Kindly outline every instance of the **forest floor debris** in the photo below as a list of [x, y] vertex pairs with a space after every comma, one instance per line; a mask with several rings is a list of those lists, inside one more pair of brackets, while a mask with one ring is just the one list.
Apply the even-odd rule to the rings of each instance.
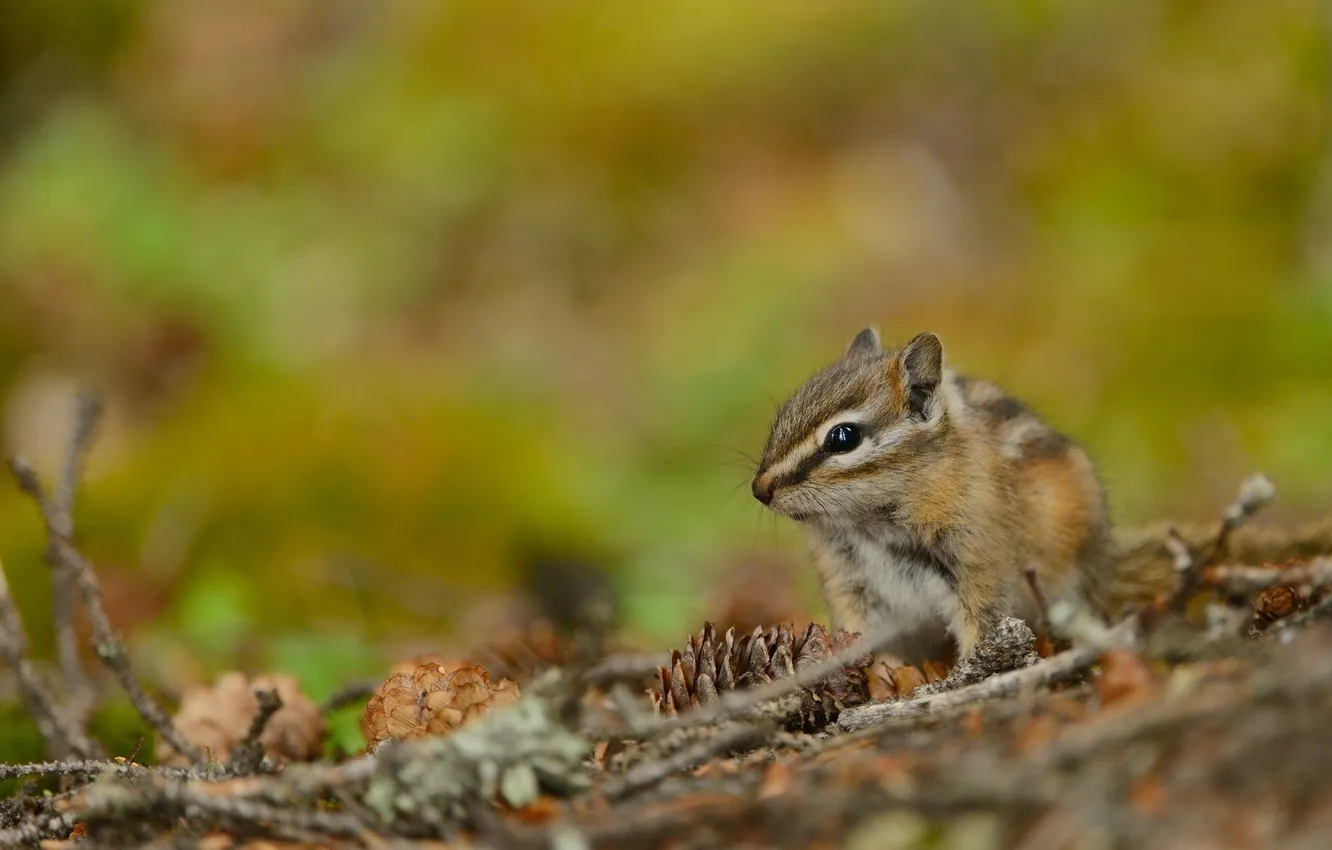
[[[1212, 535], [1161, 532], [1154, 547], [1182, 573], [1179, 593], [1146, 603], [1114, 624], [1086, 624], [1065, 612], [1041, 611], [1048, 624], [1076, 626], [1053, 643], [1020, 621], [1005, 621], [969, 662], [887, 670], [877, 692], [868, 668], [874, 635], [859, 641], [816, 624], [720, 631], [709, 624], [681, 652], [584, 656], [549, 645], [513, 658], [569, 660], [514, 683], [492, 678], [483, 667], [415, 662], [379, 687], [357, 682], [323, 708], [367, 701], [375, 744], [367, 754], [318, 762], [321, 714], [288, 680], [230, 677], [227, 716], [168, 714], [134, 676], [118, 636], [104, 616], [95, 571], [73, 542], [72, 508], [79, 467], [95, 425], [97, 405], [85, 403], [55, 498], [21, 460], [11, 467], [47, 523], [52, 581], [91, 613], [96, 651], [175, 762], [171, 767], [107, 758], [85, 728], [93, 681], [62, 653], [55, 677], [28, 658], [26, 636], [0, 576], [0, 649], [46, 742], [51, 762], [0, 766], [0, 778], [32, 780], [0, 805], [0, 847], [161, 846], [239, 847], [428, 845], [549, 848], [803, 846], [1023, 848], [1324, 847], [1332, 834], [1332, 737], [1325, 732], [1332, 707], [1332, 580], [1323, 532], [1289, 541], [1275, 528], [1244, 537], [1241, 526], [1273, 496], [1267, 479], [1251, 478]], [[60, 611], [55, 628], [64, 635], [71, 612]]]

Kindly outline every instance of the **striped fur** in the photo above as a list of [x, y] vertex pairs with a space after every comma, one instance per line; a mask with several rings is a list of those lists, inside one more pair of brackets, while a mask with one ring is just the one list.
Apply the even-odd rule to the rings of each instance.
[[[778, 411], [751, 487], [757, 498], [806, 527], [834, 625], [856, 631], [889, 627], [897, 633], [888, 653], [894, 663], [938, 656], [949, 636], [962, 657], [972, 652], [980, 636], [1002, 616], [1031, 616], [1034, 603], [1022, 575], [1028, 565], [1034, 566], [1046, 595], [1054, 598], [1081, 591], [1094, 603], [1108, 596], [1111, 540], [1101, 486], [1086, 452], [996, 385], [960, 376], [945, 368], [942, 345], [934, 334], [921, 334], [899, 350], [884, 350], [871, 329], [858, 335], [843, 357], [809, 380]], [[846, 422], [857, 424], [864, 438], [855, 450], [839, 455], [821, 448], [829, 429]]]

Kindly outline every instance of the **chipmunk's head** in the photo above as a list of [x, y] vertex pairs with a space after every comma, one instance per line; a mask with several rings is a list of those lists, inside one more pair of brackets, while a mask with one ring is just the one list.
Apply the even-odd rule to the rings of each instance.
[[755, 498], [777, 512], [800, 521], [823, 518], [862, 520], [884, 515], [892, 509], [893, 493], [927, 465], [947, 426], [941, 387], [944, 379], [943, 348], [938, 336], [923, 332], [897, 351], [882, 349], [876, 330], [867, 327], [855, 337], [842, 358], [809, 380], [779, 409], [751, 486]]

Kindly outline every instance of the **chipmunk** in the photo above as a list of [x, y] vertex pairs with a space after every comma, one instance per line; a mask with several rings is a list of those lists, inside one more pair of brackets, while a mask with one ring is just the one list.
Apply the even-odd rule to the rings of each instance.
[[1086, 452], [992, 383], [965, 378], [946, 368], [939, 336], [923, 332], [897, 351], [882, 349], [876, 330], [866, 327], [853, 340], [842, 358], [809, 380], [778, 411], [750, 489], [759, 502], [806, 527], [834, 627], [865, 633], [883, 628], [892, 633], [879, 658], [892, 665], [942, 658], [950, 636], [959, 659], [970, 655], [983, 635], [1007, 615], [1031, 620], [1039, 611], [1024, 573], [1031, 566], [1049, 602], [1079, 593], [1096, 609], [1107, 613], [1117, 602], [1174, 576], [1122, 576], [1115, 573], [1111, 530], [1101, 483]]

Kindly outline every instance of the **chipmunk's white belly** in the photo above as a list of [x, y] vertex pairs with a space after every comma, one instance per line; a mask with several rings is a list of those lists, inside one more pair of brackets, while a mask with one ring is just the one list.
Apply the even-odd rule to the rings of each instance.
[[858, 535], [856, 545], [865, 576], [883, 603], [885, 619], [890, 618], [908, 628], [950, 622], [956, 610], [957, 595], [946, 579], [927, 561], [905, 557], [884, 543], [882, 532], [871, 535]]
[[845, 571], [845, 586], [863, 588], [865, 603], [862, 612], [865, 632], [876, 634], [885, 629], [894, 636], [886, 646], [886, 650], [904, 660], [917, 662], [926, 658], [938, 658], [948, 637], [948, 627], [957, 615], [958, 603], [956, 592], [946, 576], [929, 559], [910, 557], [915, 541], [907, 534], [892, 525], [873, 528], [842, 528], [832, 532], [832, 538], [821, 543], [833, 546], [835, 555]]

